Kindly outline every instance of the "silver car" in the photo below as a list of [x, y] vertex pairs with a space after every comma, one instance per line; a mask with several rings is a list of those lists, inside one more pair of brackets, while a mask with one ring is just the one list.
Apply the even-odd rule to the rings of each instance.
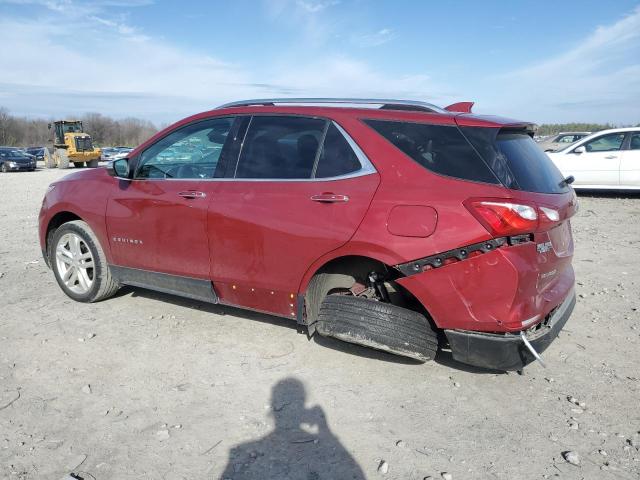
[[567, 146], [591, 134], [591, 132], [562, 132], [558, 134], [550, 137], [538, 143], [539, 146], [546, 152], [551, 152], [566, 148]]

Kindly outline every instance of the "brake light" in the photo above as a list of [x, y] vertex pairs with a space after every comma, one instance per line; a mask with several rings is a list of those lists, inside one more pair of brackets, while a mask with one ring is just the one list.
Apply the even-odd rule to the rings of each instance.
[[532, 233], [537, 229], [539, 220], [537, 210], [535, 206], [519, 203], [514, 203], [506, 201], [469, 199], [471, 200], [464, 202], [465, 206], [484, 227], [491, 233], [496, 236], [508, 236], [528, 233]]

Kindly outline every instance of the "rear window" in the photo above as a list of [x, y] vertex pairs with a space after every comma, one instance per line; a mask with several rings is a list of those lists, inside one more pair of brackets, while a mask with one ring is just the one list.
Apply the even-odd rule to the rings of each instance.
[[365, 123], [374, 129], [412, 159], [432, 172], [460, 179], [496, 184], [500, 182], [465, 138], [456, 126], [448, 126], [403, 122], [372, 120], [365, 120]]
[[508, 188], [539, 193], [564, 193], [570, 188], [564, 184], [562, 175], [555, 165], [526, 132], [520, 131], [499, 130], [495, 128], [461, 127], [461, 130], [499, 179], [502, 184]]

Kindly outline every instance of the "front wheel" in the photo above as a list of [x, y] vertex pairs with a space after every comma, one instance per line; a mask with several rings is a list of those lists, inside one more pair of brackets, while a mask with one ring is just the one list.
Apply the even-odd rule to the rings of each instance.
[[44, 163], [46, 168], [55, 168], [56, 164], [52, 154], [49, 152], [48, 148], [45, 147], [44, 154], [44, 159], [43, 157]]
[[88, 162], [87, 163], [87, 167], [92, 168], [97, 168], [98, 166], [99, 161], [98, 159], [94, 159]]
[[73, 221], [64, 224], [57, 229], [53, 237], [50, 253], [50, 261], [57, 281], [62, 290], [72, 299], [81, 302], [96, 302], [112, 296], [118, 290], [119, 285], [112, 276], [103, 251], [95, 235], [86, 222], [82, 221]]
[[61, 169], [65, 169], [69, 168], [69, 158], [66, 149], [61, 148], [57, 148], [54, 154], [55, 158], [55, 164], [56, 162], [58, 168]]
[[7, 165], [3, 163], [1, 169], [3, 173], [7, 173], [9, 171]]

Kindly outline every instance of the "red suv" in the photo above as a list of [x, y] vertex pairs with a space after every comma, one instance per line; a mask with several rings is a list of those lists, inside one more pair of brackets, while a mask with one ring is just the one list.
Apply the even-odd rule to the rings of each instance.
[[439, 346], [450, 349], [454, 358], [468, 364], [503, 370], [519, 369], [536, 358], [556, 337], [574, 308], [573, 242], [569, 220], [578, 207], [570, 184], [532, 140], [533, 126], [527, 122], [471, 114], [471, 103], [456, 104], [443, 109], [423, 102], [339, 99], [284, 99], [237, 102], [184, 119], [170, 126], [107, 168], [78, 171], [51, 185], [42, 204], [39, 233], [43, 254], [63, 291], [74, 300], [91, 303], [112, 296], [121, 284], [143, 287], [207, 302], [226, 304], [288, 317], [313, 332], [425, 361], [434, 357]]

